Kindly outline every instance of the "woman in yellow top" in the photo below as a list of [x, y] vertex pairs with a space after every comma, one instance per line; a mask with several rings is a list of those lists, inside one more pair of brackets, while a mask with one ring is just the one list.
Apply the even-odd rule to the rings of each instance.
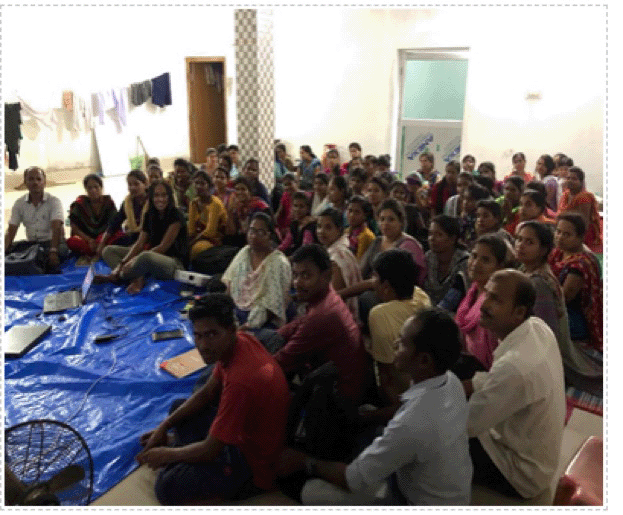
[[142, 224], [142, 220], [149, 207], [148, 196], [146, 190], [148, 186], [148, 179], [145, 173], [137, 169], [133, 169], [127, 174], [128, 194], [122, 203], [118, 212], [113, 216], [96, 249], [96, 256], [101, 257], [104, 249], [110, 237], [117, 236], [115, 240], [115, 245], [120, 246], [130, 246], [134, 244], [140, 235]]
[[194, 179], [194, 186], [197, 196], [189, 203], [188, 235], [189, 233], [191, 251], [190, 255], [191, 261], [201, 252], [215, 246], [221, 245], [223, 236], [227, 221], [227, 212], [221, 200], [210, 193], [213, 187], [213, 183], [208, 173], [201, 170], [195, 173]]
[[359, 262], [371, 244], [372, 244], [376, 236], [368, 226], [368, 222], [373, 219], [373, 210], [369, 201], [364, 197], [356, 195], [349, 200], [347, 211], [347, 217], [349, 226], [346, 232], [348, 238], [350, 250], [356, 257]]

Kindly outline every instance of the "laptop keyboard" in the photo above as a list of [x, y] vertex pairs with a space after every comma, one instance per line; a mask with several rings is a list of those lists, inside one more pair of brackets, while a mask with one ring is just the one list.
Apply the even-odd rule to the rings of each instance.
[[50, 308], [57, 310], [68, 309], [69, 307], [76, 306], [80, 305], [80, 301], [79, 292], [75, 291], [67, 291], [65, 292], [61, 292], [57, 294], [50, 303]]

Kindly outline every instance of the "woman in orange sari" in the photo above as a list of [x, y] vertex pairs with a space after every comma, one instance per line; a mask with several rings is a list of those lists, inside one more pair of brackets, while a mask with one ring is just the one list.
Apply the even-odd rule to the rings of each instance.
[[600, 231], [600, 216], [598, 211], [596, 197], [590, 192], [586, 191], [585, 186], [585, 174], [581, 168], [573, 166], [569, 169], [565, 189], [560, 200], [558, 213], [572, 212], [576, 212], [582, 215], [585, 220], [587, 227], [584, 242], [589, 248], [593, 249], [601, 244], [602, 241]]

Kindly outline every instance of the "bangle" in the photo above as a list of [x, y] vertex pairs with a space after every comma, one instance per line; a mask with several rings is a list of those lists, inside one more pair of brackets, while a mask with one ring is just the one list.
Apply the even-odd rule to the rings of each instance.
[[313, 476], [316, 475], [317, 460], [315, 458], [311, 457], [307, 457], [305, 460], [305, 465], [306, 471], [309, 476]]
[[49, 253], [50, 252], [58, 253], [58, 248], [54, 247], [52, 247], [49, 249]]

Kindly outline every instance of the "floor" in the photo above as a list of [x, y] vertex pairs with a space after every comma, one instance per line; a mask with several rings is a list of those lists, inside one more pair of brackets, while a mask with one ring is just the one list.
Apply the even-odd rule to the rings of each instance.
[[[157, 473], [146, 466], [142, 466], [92, 504], [98, 506], [160, 506], [154, 494], [154, 484]], [[569, 463], [584, 441], [590, 436], [603, 436], [603, 418], [581, 410], [575, 409], [565, 429], [562, 446], [558, 477], [562, 474]], [[496, 493], [486, 488], [475, 486], [472, 495], [472, 505], [516, 505], [517, 501]], [[297, 505], [297, 503], [279, 492], [272, 492], [238, 504], [261, 506]], [[523, 505], [551, 505], [555, 489], [555, 484], [550, 489], [536, 499], [519, 503]]]
[[[156, 473], [144, 466], [139, 468], [120, 483], [92, 504], [101, 506], [159, 506], [153, 490]], [[603, 436], [603, 418], [581, 410], [575, 409], [565, 430], [559, 470], [561, 474], [586, 438], [592, 435]], [[46, 190], [60, 199], [66, 212], [77, 196], [84, 193], [81, 181], [50, 179], [55, 184], [49, 186]], [[474, 487], [472, 505], [513, 505], [513, 501], [485, 488]], [[128, 191], [124, 175], [104, 178], [104, 192], [110, 194], [118, 207]], [[282, 494], [275, 492], [251, 499], [241, 504], [252, 505], [292, 505], [297, 504]], [[26, 190], [18, 190], [11, 188], [4, 192], [4, 231], [7, 228], [11, 207], [16, 199], [25, 194]], [[526, 504], [550, 504], [553, 497], [553, 490]], [[16, 240], [25, 238], [24, 229], [22, 225], [17, 232]]]

